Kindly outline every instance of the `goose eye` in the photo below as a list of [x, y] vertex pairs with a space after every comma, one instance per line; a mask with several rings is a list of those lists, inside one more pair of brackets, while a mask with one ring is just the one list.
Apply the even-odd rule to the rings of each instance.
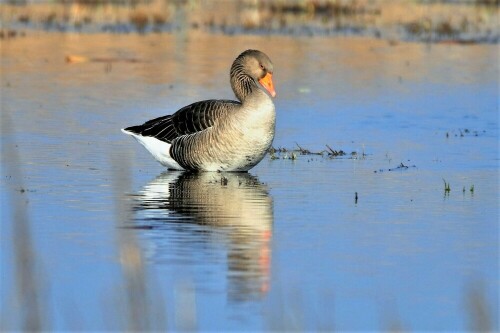
[[260, 64], [260, 68], [263, 70], [265, 70], [265, 69], [264, 65]]

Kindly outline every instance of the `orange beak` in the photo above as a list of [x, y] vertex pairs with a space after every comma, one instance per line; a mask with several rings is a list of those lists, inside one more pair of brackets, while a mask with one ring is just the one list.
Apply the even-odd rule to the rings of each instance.
[[259, 79], [259, 83], [267, 90], [272, 97], [275, 97], [276, 95], [272, 79], [272, 74], [268, 72], [262, 79]]

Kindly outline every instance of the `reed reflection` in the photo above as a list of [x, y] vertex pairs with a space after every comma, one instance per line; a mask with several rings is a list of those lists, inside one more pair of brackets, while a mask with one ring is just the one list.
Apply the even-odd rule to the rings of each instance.
[[[256, 177], [247, 173], [207, 173], [165, 172], [149, 183], [138, 193], [135, 208], [138, 218], [138, 223], [145, 224], [147, 228], [166, 228], [177, 233], [182, 233], [190, 240], [175, 246], [184, 248], [174, 250], [187, 256], [193, 253], [193, 247], [198, 243], [206, 242], [208, 232], [216, 233], [218, 237], [209, 237], [210, 241], [222, 244], [227, 251], [228, 299], [235, 301], [243, 301], [259, 298], [268, 291], [270, 268], [270, 246], [273, 218], [273, 204], [266, 185], [262, 184]], [[156, 246], [156, 251], [173, 251], [171, 242], [168, 247]], [[196, 226], [201, 228], [179, 228], [179, 224]], [[158, 241], [160, 235], [156, 232], [152, 240]]]

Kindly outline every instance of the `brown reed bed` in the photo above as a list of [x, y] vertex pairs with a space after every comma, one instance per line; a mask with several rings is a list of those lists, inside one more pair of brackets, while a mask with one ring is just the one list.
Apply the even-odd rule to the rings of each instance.
[[[143, 34], [153, 32], [169, 32], [188, 29], [196, 30], [201, 28], [209, 31], [229, 34], [242, 33], [306, 35], [334, 35], [344, 34], [365, 35], [393, 40], [398, 36], [403, 40], [430, 42], [455, 41], [464, 43], [485, 42], [493, 43], [500, 41], [496, 21], [500, 11], [497, 0], [489, 0], [450, 4], [442, 1], [422, 2], [407, 2], [391, 0], [360, 0], [354, 1], [332, 0], [319, 1], [313, 0], [251, 2], [242, 0], [228, 2], [224, 0], [179, 2], [159, 0], [124, 2], [95, 0], [86, 1], [39, 3], [28, 6], [14, 6], [7, 4], [1, 4], [0, 20], [7, 29], [14, 22], [18, 25], [58, 31], [73, 31], [80, 32], [100, 30], [106, 32], [125, 33], [136, 31]], [[178, 16], [179, 12], [186, 12], [185, 16]]]

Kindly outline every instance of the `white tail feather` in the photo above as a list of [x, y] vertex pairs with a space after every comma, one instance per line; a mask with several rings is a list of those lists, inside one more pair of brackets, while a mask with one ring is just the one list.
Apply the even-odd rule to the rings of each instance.
[[144, 136], [122, 129], [120, 130], [124, 133], [130, 135], [136, 139], [140, 143], [151, 153], [156, 160], [164, 166], [170, 169], [179, 170], [184, 170], [169, 154], [171, 144], [157, 139], [153, 137]]

